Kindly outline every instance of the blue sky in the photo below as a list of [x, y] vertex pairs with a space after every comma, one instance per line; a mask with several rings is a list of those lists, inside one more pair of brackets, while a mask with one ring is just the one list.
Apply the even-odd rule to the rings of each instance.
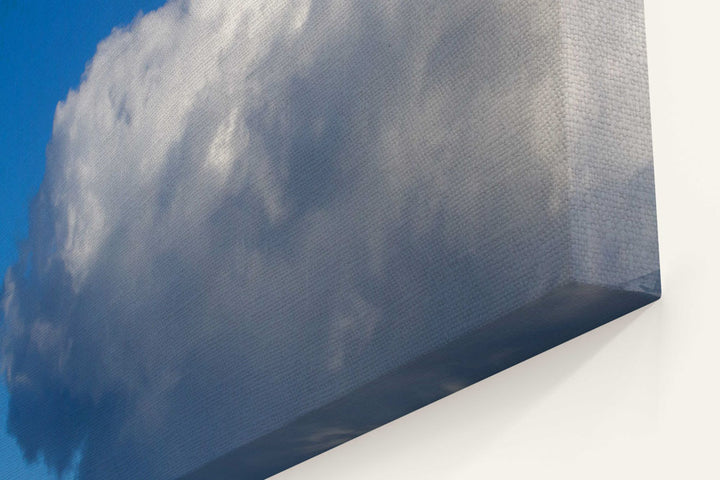
[[[72, 2], [25, 0], [0, 0], [0, 133], [0, 245], [0, 271], [4, 272], [17, 257], [17, 242], [26, 235], [28, 203], [38, 188], [43, 177], [46, 145], [50, 138], [55, 107], [57, 102], [65, 98], [69, 89], [78, 86], [86, 62], [93, 56], [98, 42], [109, 34], [114, 26], [128, 24], [140, 10], [149, 11], [163, 4], [161, 0], [117, 0], [98, 3], [94, 1], [78, 0]], [[43, 465], [26, 466], [22, 459], [22, 453], [14, 439], [5, 434], [8, 397], [4, 381], [0, 385], [0, 417], [3, 427], [0, 431], [0, 478], [26, 480], [51, 478]]]

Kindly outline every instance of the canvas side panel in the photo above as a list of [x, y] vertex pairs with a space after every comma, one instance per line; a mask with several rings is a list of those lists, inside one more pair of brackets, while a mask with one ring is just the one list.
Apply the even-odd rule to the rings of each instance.
[[642, 0], [617, 1], [613, 0], [563, 0], [561, 4], [566, 86], [566, 131], [571, 183], [570, 195], [573, 278], [579, 282], [620, 287], [656, 294], [660, 293], [658, 249], [644, 20]]

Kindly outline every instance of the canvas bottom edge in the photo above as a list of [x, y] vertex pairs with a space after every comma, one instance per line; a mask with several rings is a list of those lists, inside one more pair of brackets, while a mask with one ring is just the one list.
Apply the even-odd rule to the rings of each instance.
[[650, 303], [658, 299], [658, 294], [574, 282], [555, 289], [541, 298], [462, 336], [446, 345], [384, 375], [264, 436], [250, 442], [182, 476], [179, 480], [251, 480], [267, 478], [442, 398]]

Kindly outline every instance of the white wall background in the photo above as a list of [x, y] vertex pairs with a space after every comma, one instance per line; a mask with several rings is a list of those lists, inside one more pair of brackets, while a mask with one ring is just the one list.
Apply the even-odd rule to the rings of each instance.
[[646, 0], [646, 11], [661, 256], [664, 297], [654, 304], [512, 368], [298, 466], [276, 477], [280, 480], [369, 479], [606, 479], [610, 478], [697, 479], [720, 478], [720, 316], [717, 309], [720, 286], [720, 58], [719, 2], [709, 0]]

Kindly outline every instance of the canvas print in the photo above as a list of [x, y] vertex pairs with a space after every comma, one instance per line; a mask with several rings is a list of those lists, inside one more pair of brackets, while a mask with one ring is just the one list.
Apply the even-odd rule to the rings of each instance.
[[71, 5], [2, 1], [0, 24], [2, 118], [2, 285], [0, 477], [16, 479], [141, 480], [262, 479], [275, 474], [659, 298], [660, 284], [642, 0], [575, 0], [199, 0], [82, 2]]

